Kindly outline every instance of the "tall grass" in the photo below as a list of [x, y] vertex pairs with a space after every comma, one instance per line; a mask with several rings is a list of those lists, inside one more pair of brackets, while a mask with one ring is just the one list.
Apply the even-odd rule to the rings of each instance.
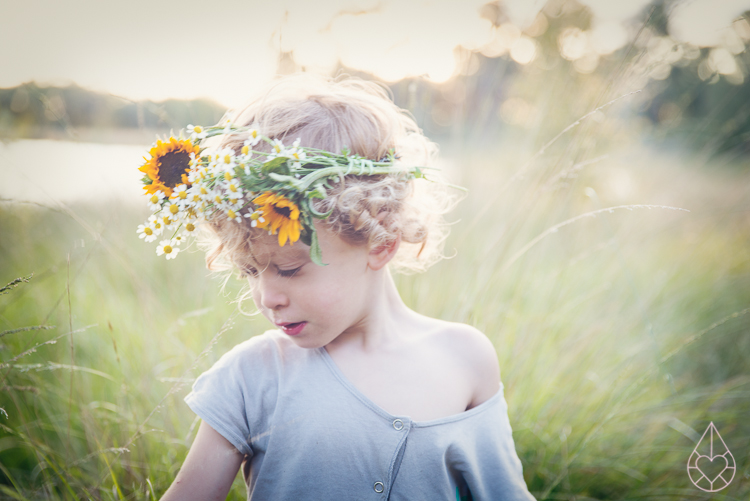
[[[581, 166], [560, 159], [564, 150], [530, 164], [524, 176], [512, 178], [513, 166], [523, 165], [523, 153], [506, 148], [467, 148], [449, 155], [448, 167], [471, 192], [453, 216], [454, 225], [446, 250], [456, 254], [420, 276], [398, 276], [396, 282], [407, 304], [424, 314], [474, 325], [487, 334], [497, 348], [516, 443], [530, 490], [539, 499], [709, 499], [686, 476], [686, 461], [709, 422], [714, 422], [734, 456], [738, 473], [717, 499], [746, 499], [750, 492], [748, 455], [750, 444], [750, 341], [746, 333], [750, 324], [750, 222], [747, 217], [748, 175], [692, 164], [680, 155], [667, 156], [631, 146], [610, 150], [602, 160]], [[145, 214], [109, 205], [44, 208], [26, 204], [4, 204], [0, 213], [1, 281], [26, 277], [0, 297], [0, 492], [9, 499], [159, 499], [174, 478], [195, 435], [198, 420], [182, 401], [193, 379], [231, 346], [270, 327], [263, 319], [239, 316], [230, 301], [242, 285], [230, 280], [225, 296], [204, 269], [200, 253], [183, 253], [168, 266], [137, 238], [134, 229]], [[245, 499], [245, 488], [238, 475], [229, 498]], [[607, 208], [647, 204], [683, 208], [691, 212], [660, 208]], [[585, 213], [593, 213], [551, 231], [546, 230]]]

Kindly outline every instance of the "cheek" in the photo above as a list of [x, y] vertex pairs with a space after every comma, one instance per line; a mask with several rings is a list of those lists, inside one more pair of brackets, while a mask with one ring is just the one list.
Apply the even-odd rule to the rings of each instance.
[[257, 288], [251, 286], [251, 297], [257, 309], [261, 310], [260, 295], [260, 294]]
[[329, 282], [326, 287], [319, 292], [319, 299], [321, 307], [325, 307], [334, 314], [344, 314], [351, 309], [359, 310], [364, 297], [364, 287], [362, 281], [357, 277], [351, 274], [342, 276]]

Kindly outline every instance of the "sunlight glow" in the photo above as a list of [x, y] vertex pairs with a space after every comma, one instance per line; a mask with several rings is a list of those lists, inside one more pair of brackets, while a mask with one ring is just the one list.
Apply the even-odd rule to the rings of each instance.
[[731, 25], [733, 20], [745, 11], [750, 9], [750, 2], [746, 0], [723, 0], [719, 2], [712, 0], [696, 0], [692, 2], [678, 3], [669, 19], [669, 27], [670, 33], [675, 39], [702, 47], [714, 46], [722, 43], [723, 33]]

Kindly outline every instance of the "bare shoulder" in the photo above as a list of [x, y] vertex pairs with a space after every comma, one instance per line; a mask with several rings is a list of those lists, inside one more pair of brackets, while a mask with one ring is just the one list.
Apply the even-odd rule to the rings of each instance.
[[461, 359], [461, 365], [465, 367], [474, 388], [474, 394], [469, 408], [475, 407], [492, 397], [498, 392], [500, 385], [500, 371], [497, 353], [494, 345], [483, 332], [469, 325], [451, 322], [440, 321], [439, 335], [435, 336], [440, 340], [440, 344], [449, 351], [452, 357]]

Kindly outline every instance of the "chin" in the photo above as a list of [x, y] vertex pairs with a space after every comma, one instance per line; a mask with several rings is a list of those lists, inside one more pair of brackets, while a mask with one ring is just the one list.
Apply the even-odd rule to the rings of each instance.
[[302, 337], [291, 337], [290, 335], [289, 339], [296, 345], [301, 348], [308, 349], [313, 349], [321, 347], [326, 344], [319, 341], [320, 340], [309, 339]]

